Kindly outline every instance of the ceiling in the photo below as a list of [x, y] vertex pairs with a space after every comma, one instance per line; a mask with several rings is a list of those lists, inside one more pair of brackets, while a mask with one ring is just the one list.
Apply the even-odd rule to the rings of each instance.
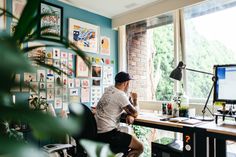
[[164, 0], [59, 0], [61, 1], [77, 7], [94, 13], [110, 18], [112, 18], [122, 15], [138, 8], [140, 8], [148, 5], [152, 5], [152, 3], [156, 3]]

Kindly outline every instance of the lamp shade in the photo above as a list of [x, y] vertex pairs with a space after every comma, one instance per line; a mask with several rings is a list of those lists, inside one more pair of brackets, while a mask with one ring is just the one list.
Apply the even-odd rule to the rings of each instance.
[[178, 65], [171, 73], [169, 77], [175, 79], [175, 80], [179, 80], [179, 82], [182, 78], [182, 69], [186, 67], [185, 66], [183, 62], [181, 60]]

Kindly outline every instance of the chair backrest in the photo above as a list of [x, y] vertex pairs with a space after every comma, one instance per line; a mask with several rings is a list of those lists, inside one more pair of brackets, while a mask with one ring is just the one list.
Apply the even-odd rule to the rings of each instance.
[[[83, 114], [83, 118], [81, 126], [82, 127], [82, 131], [77, 134], [73, 135], [72, 135], [76, 140], [83, 139], [95, 140], [96, 139], [97, 131], [97, 126], [95, 118], [93, 114], [89, 108], [89, 107], [82, 103], [81, 104], [84, 110]], [[70, 113], [72, 116], [76, 114], [72, 112], [71, 112]]]

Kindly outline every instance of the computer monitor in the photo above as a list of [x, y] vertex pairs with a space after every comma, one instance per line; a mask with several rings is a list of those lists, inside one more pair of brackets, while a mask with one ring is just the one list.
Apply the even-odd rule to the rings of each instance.
[[227, 65], [216, 65], [214, 66], [215, 72], [215, 79], [216, 79], [214, 83], [214, 102], [224, 102], [227, 104], [236, 104], [236, 64], [231, 64]]

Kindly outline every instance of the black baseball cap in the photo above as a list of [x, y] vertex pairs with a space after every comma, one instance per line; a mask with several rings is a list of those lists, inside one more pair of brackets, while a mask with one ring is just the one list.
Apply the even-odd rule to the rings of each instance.
[[130, 73], [122, 72], [124, 71], [117, 73], [115, 77], [115, 82], [117, 83], [121, 83], [126, 81], [133, 80], [129, 74]]

